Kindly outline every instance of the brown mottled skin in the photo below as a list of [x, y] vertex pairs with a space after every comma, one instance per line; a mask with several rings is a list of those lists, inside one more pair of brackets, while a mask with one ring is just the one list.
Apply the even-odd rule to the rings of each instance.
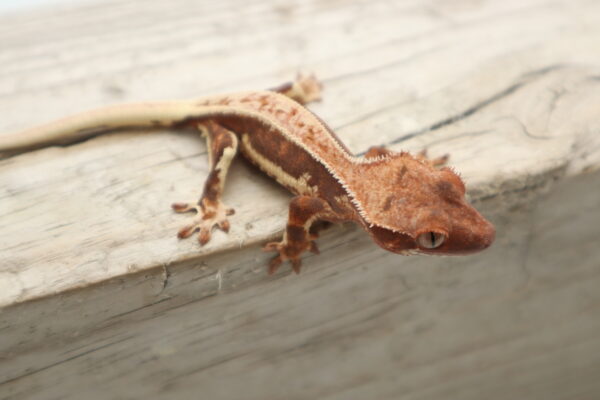
[[279, 253], [270, 262], [269, 273], [274, 273], [283, 261], [290, 260], [294, 271], [300, 272], [302, 252], [309, 251], [319, 253], [310, 229], [316, 221], [340, 222], [353, 221], [361, 225], [381, 248], [400, 254], [422, 253], [451, 255], [472, 253], [487, 248], [494, 241], [495, 229], [465, 200], [465, 187], [460, 177], [448, 168], [436, 168], [447, 159], [428, 160], [424, 153], [413, 156], [403, 152], [399, 153], [380, 147], [372, 147], [364, 157], [355, 157], [320, 119], [302, 105], [320, 98], [320, 84], [312, 77], [299, 77], [297, 81], [268, 91], [240, 93], [187, 101], [116, 106], [89, 112], [14, 135], [0, 136], [0, 153], [13, 154], [53, 143], [64, 142], [119, 128], [138, 127], [190, 127], [198, 129], [207, 137], [211, 169], [204, 186], [203, 194], [197, 203], [175, 203], [172, 208], [178, 212], [194, 211], [198, 214], [192, 222], [179, 231], [178, 236], [183, 239], [198, 231], [202, 246], [210, 240], [212, 230], [217, 227], [227, 232], [230, 226], [227, 217], [235, 212], [221, 202], [224, 183], [231, 160], [240, 151], [245, 157], [296, 195], [290, 203], [288, 223], [282, 241], [267, 244], [265, 249]]

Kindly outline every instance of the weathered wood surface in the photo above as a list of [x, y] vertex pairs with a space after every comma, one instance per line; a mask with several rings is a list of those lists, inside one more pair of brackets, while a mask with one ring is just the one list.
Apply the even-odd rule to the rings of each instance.
[[600, 3], [595, 1], [432, 1], [196, 2], [156, 0], [88, 3], [0, 16], [0, 132], [23, 128], [78, 111], [117, 102], [188, 97], [271, 86], [289, 79], [298, 69], [315, 71], [326, 85], [323, 102], [312, 107], [356, 153], [376, 143], [413, 151], [427, 146], [433, 155], [449, 152], [483, 211], [497, 222], [498, 243], [483, 254], [465, 258], [399, 257], [377, 248], [364, 234], [351, 226], [335, 227], [319, 240], [323, 255], [307, 257], [299, 278], [286, 269], [268, 278], [263, 266], [271, 255], [261, 253], [258, 245], [281, 232], [290, 195], [241, 162], [233, 167], [225, 202], [237, 210], [229, 236], [217, 232], [209, 245], [201, 249], [193, 240], [178, 241], [173, 234], [186, 219], [169, 211], [170, 202], [197, 198], [207, 169], [204, 143], [194, 135], [166, 132], [112, 134], [68, 147], [53, 147], [0, 161], [0, 398], [191, 398], [312, 398], [503, 399], [507, 398], [592, 399], [600, 397], [600, 252], [600, 117]]

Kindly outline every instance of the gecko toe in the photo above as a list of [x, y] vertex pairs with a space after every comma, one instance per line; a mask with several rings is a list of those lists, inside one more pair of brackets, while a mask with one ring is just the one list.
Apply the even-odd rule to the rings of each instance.
[[314, 241], [312, 241], [310, 246], [309, 251], [310, 251], [315, 254], [320, 254], [320, 251], [317, 245]]
[[445, 154], [432, 160], [433, 165], [437, 167], [437, 166], [441, 166], [445, 165], [448, 161], [450, 157], [451, 156], [447, 153]]
[[268, 265], [268, 273], [269, 275], [273, 275], [279, 268], [282, 263], [282, 259], [280, 255], [279, 255], [270, 260], [270, 261]]
[[297, 274], [299, 274], [301, 269], [301, 265], [302, 265], [301, 259], [297, 258], [293, 259], [291, 259], [290, 262], [291, 262], [293, 271]]
[[230, 229], [230, 225], [229, 221], [225, 219], [226, 220], [221, 220], [218, 224], [219, 229], [220, 229], [224, 232], [228, 233]]
[[185, 226], [179, 230], [177, 234], [178, 238], [182, 239], [187, 238], [197, 231], [199, 229], [197, 225], [189, 225]]
[[198, 211], [197, 205], [192, 203], [184, 203], [179, 202], [171, 204], [171, 207], [175, 212], [179, 213], [183, 213], [193, 211]]
[[416, 158], [421, 161], [427, 163], [433, 167], [436, 168], [443, 166], [446, 164], [450, 157], [449, 154], [445, 154], [441, 156], [434, 158], [429, 158], [427, 149], [423, 149], [423, 150], [419, 152], [416, 154]]
[[263, 251], [268, 252], [275, 251], [279, 251], [280, 245], [280, 243], [278, 242], [270, 242], [266, 244], [265, 245], [262, 249]]
[[209, 228], [203, 227], [200, 231], [198, 238], [199, 243], [203, 246], [209, 242], [211, 238], [211, 231]]

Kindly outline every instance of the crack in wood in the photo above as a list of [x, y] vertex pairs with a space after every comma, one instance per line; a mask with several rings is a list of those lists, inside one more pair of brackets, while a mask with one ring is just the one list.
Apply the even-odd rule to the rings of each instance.
[[[513, 94], [522, 88], [532, 83], [538, 78], [558, 69], [564, 68], [563, 64], [557, 64], [527, 72], [521, 76], [521, 80], [496, 93], [489, 97], [475, 104], [461, 112], [438, 121], [428, 126], [411, 132], [397, 138], [383, 145], [386, 146], [394, 145], [421, 135], [425, 133], [437, 130], [465, 119], [471, 116], [485, 108]], [[367, 151], [363, 151], [357, 155], [364, 155]]]
[[533, 134], [528, 130], [526, 126], [518, 117], [514, 116], [507, 116], [505, 117], [499, 118], [495, 121], [506, 120], [512, 120], [516, 122], [518, 124], [525, 136], [535, 140], [548, 140], [553, 138], [554, 137], [542, 136], [538, 136]]
[[461, 139], [467, 137], [474, 137], [481, 136], [495, 132], [495, 130], [489, 129], [485, 129], [487, 130], [483, 130], [466, 132], [456, 135], [429, 142], [427, 146], [438, 145], [442, 143], [446, 143], [454, 140]]
[[162, 287], [161, 292], [165, 290], [167, 288], [171, 274], [169, 269], [167, 265], [165, 264], [161, 267], [163, 267], [163, 283]]
[[[141, 310], [145, 309], [172, 299], [174, 297], [166, 297], [161, 299], [139, 307], [111, 316], [108, 319], [108, 321], [115, 320], [127, 315], [134, 313]], [[113, 324], [109, 324], [108, 326], [112, 325]]]
[[7, 379], [3, 381], [0, 381], [0, 385], [7, 384], [18, 380], [44, 371], [57, 366], [77, 359], [92, 353], [126, 341], [135, 338], [133, 334], [122, 339], [99, 346], [67, 358], [45, 366], [37, 369], [31, 370], [23, 374]]

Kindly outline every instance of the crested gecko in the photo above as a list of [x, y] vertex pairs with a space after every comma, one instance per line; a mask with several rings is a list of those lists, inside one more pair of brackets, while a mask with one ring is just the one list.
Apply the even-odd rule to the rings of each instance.
[[277, 252], [269, 264], [269, 274], [273, 274], [285, 260], [289, 260], [295, 273], [300, 272], [302, 252], [319, 252], [315, 242], [318, 234], [310, 228], [317, 220], [332, 223], [351, 221], [358, 223], [381, 248], [400, 254], [465, 254], [483, 250], [492, 244], [496, 229], [465, 198], [465, 185], [459, 176], [448, 167], [438, 168], [446, 159], [428, 160], [424, 153], [413, 156], [406, 152], [395, 152], [380, 146], [371, 147], [363, 157], [356, 157], [321, 119], [304, 107], [306, 103], [320, 99], [321, 84], [312, 76], [299, 76], [295, 81], [270, 90], [227, 94], [192, 100], [118, 105], [87, 112], [13, 134], [0, 136], [0, 154], [11, 155], [53, 144], [72, 142], [105, 132], [136, 127], [187, 128], [198, 129], [207, 141], [210, 169], [200, 199], [195, 203], [173, 203], [172, 208], [177, 213], [196, 212], [196, 217], [178, 232], [178, 238], [186, 238], [197, 232], [200, 245], [208, 244], [214, 227], [228, 232], [230, 227], [228, 217], [234, 213], [221, 199], [230, 163], [238, 152], [295, 195], [289, 205], [288, 221], [281, 241], [266, 244], [265, 250]]

